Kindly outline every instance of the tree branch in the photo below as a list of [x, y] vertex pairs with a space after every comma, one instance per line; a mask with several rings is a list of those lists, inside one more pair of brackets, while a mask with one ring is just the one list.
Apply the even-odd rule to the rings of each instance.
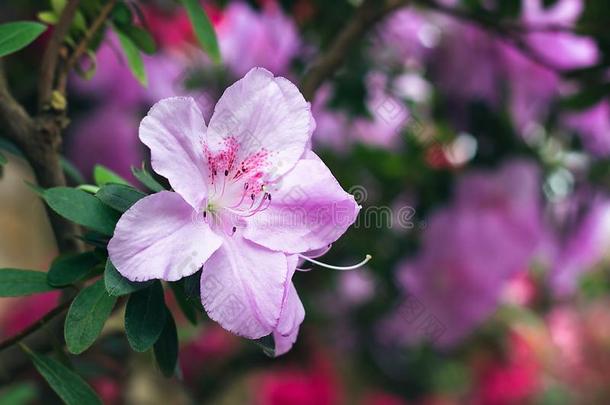
[[19, 333], [1, 342], [0, 343], [0, 352], [16, 344], [21, 341], [48, 324], [52, 320], [57, 316], [63, 313], [71, 304], [73, 300], [67, 300], [57, 306], [37, 321]]
[[57, 89], [63, 94], [65, 94], [67, 83], [67, 79], [71, 70], [74, 69], [79, 60], [86, 51], [91, 41], [95, 35], [102, 27], [115, 6], [117, 0], [109, 0], [101, 9], [99, 13], [74, 50], [68, 59], [59, 75]]
[[320, 54], [316, 60], [314, 61], [302, 80], [300, 86], [301, 91], [306, 99], [311, 101], [313, 98], [317, 89], [321, 86], [323, 82], [333, 75], [343, 62], [348, 53], [357, 43], [362, 38], [366, 32], [385, 17], [397, 9], [406, 6], [410, 0], [364, 0], [364, 2], [359, 6], [354, 15], [337, 36], [326, 51]]
[[60, 49], [74, 19], [80, 0], [69, 0], [67, 4], [63, 10], [58, 22], [55, 26], [53, 32], [43, 56], [41, 66], [38, 90], [39, 100], [39, 112], [49, 107], [55, 83], [55, 77], [60, 53]]

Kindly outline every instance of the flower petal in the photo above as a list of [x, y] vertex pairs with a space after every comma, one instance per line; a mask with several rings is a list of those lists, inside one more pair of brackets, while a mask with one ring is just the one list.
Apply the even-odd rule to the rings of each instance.
[[274, 77], [272, 73], [262, 68], [253, 68], [241, 79], [227, 89], [216, 105], [207, 133], [207, 142], [211, 151], [215, 153], [226, 149], [232, 145], [237, 144], [237, 158], [238, 164], [254, 156], [262, 157], [261, 169], [267, 180], [274, 180], [289, 171], [296, 163], [305, 151], [315, 126], [309, 105], [294, 84], [282, 77]]
[[294, 285], [292, 281], [292, 277], [295, 271], [298, 260], [298, 256], [294, 255], [288, 257], [289, 274], [286, 283], [286, 289], [278, 324], [273, 333], [275, 344], [275, 355], [279, 356], [289, 351], [295, 342], [298, 335], [300, 325], [303, 321], [305, 316], [305, 311]]
[[143, 198], [128, 210], [118, 221], [114, 234], [108, 245], [108, 250], [111, 261], [122, 275], [132, 281], [144, 281], [152, 279], [160, 279], [168, 281], [174, 281], [197, 272], [203, 264], [221, 245], [222, 239], [213, 232], [206, 223], [195, 218], [193, 208], [185, 202], [178, 193], [164, 191]]
[[325, 248], [340, 237], [355, 220], [359, 207], [353, 196], [344, 191], [325, 164], [312, 152], [308, 152], [305, 158], [299, 161], [292, 171], [287, 174], [269, 192], [273, 196], [268, 208], [249, 218], [247, 226], [244, 231], [244, 237], [262, 246], [287, 253], [298, 253]]
[[167, 178], [174, 190], [182, 196], [191, 206], [197, 210], [201, 208], [202, 203], [207, 196], [207, 189], [208, 175], [203, 153], [203, 141], [206, 130], [206, 126], [201, 112], [194, 99], [187, 97], [175, 97], [164, 99], [155, 104], [141, 123], [139, 133], [141, 141], [151, 149], [151, 163], [155, 172]]
[[210, 317], [226, 329], [238, 335], [253, 339], [271, 334], [279, 320], [285, 289], [285, 284], [288, 271], [286, 255], [279, 252], [274, 252], [254, 244], [236, 234], [225, 239], [223, 244], [204, 265], [201, 280], [201, 297], [203, 306]]

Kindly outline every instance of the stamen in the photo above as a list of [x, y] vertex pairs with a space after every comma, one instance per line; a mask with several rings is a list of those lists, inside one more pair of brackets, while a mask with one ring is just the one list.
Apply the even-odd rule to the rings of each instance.
[[364, 260], [354, 265], [350, 266], [335, 266], [320, 262], [316, 260], [300, 254], [298, 254], [299, 257], [312, 263], [323, 267], [335, 270], [352, 270], [357, 269], [363, 266], [367, 263], [372, 259], [371, 255], [367, 254]]

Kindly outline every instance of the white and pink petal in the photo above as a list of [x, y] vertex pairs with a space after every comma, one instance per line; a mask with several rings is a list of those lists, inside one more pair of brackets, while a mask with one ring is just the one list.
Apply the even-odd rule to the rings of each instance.
[[206, 131], [206, 127], [203, 116], [194, 99], [187, 97], [175, 97], [164, 99], [155, 104], [140, 124], [139, 135], [142, 142], [151, 149], [151, 163], [154, 170], [160, 175], [167, 178], [173, 189], [178, 193], [195, 209], [199, 209], [207, 196], [208, 173], [203, 144]]
[[300, 160], [295, 167], [276, 184], [271, 186], [269, 192], [272, 198], [268, 208], [249, 218], [244, 233], [245, 238], [270, 249], [293, 254], [326, 248], [343, 234], [355, 221], [359, 208], [353, 196], [344, 191], [325, 164], [312, 152], [308, 152], [304, 159]]
[[269, 250], [242, 238], [238, 233], [230, 237], [225, 237], [223, 244], [204, 265], [201, 278], [201, 298], [203, 306], [210, 318], [232, 333], [251, 339], [257, 339], [272, 333], [279, 321], [283, 303], [288, 269], [286, 256], [282, 253]]
[[211, 154], [226, 152], [235, 156], [235, 167], [240, 168], [243, 164], [250, 173], [261, 172], [266, 180], [274, 180], [291, 170], [307, 148], [315, 125], [309, 104], [293, 83], [281, 77], [274, 77], [272, 73], [262, 68], [253, 68], [241, 79], [227, 89], [216, 105], [207, 133], [207, 143]]
[[108, 245], [109, 258], [122, 276], [132, 281], [144, 281], [154, 279], [174, 281], [193, 274], [199, 270], [203, 264], [221, 245], [222, 239], [214, 233], [206, 223], [198, 219], [193, 209], [178, 193], [164, 191], [143, 198], [126, 211], [118, 222], [113, 236]]

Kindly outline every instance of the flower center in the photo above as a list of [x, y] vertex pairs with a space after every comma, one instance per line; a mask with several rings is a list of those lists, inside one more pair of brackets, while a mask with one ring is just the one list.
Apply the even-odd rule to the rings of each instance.
[[265, 179], [265, 173], [268, 169], [268, 152], [263, 149], [243, 159], [239, 160], [237, 156], [238, 144], [230, 138], [226, 142], [225, 148], [221, 152], [213, 153], [204, 146], [205, 153], [207, 160], [209, 175], [209, 198], [203, 213], [204, 220], [210, 221], [215, 225], [225, 229], [231, 236], [243, 224], [245, 219], [267, 209], [271, 203], [271, 195], [267, 187], [272, 183]]

